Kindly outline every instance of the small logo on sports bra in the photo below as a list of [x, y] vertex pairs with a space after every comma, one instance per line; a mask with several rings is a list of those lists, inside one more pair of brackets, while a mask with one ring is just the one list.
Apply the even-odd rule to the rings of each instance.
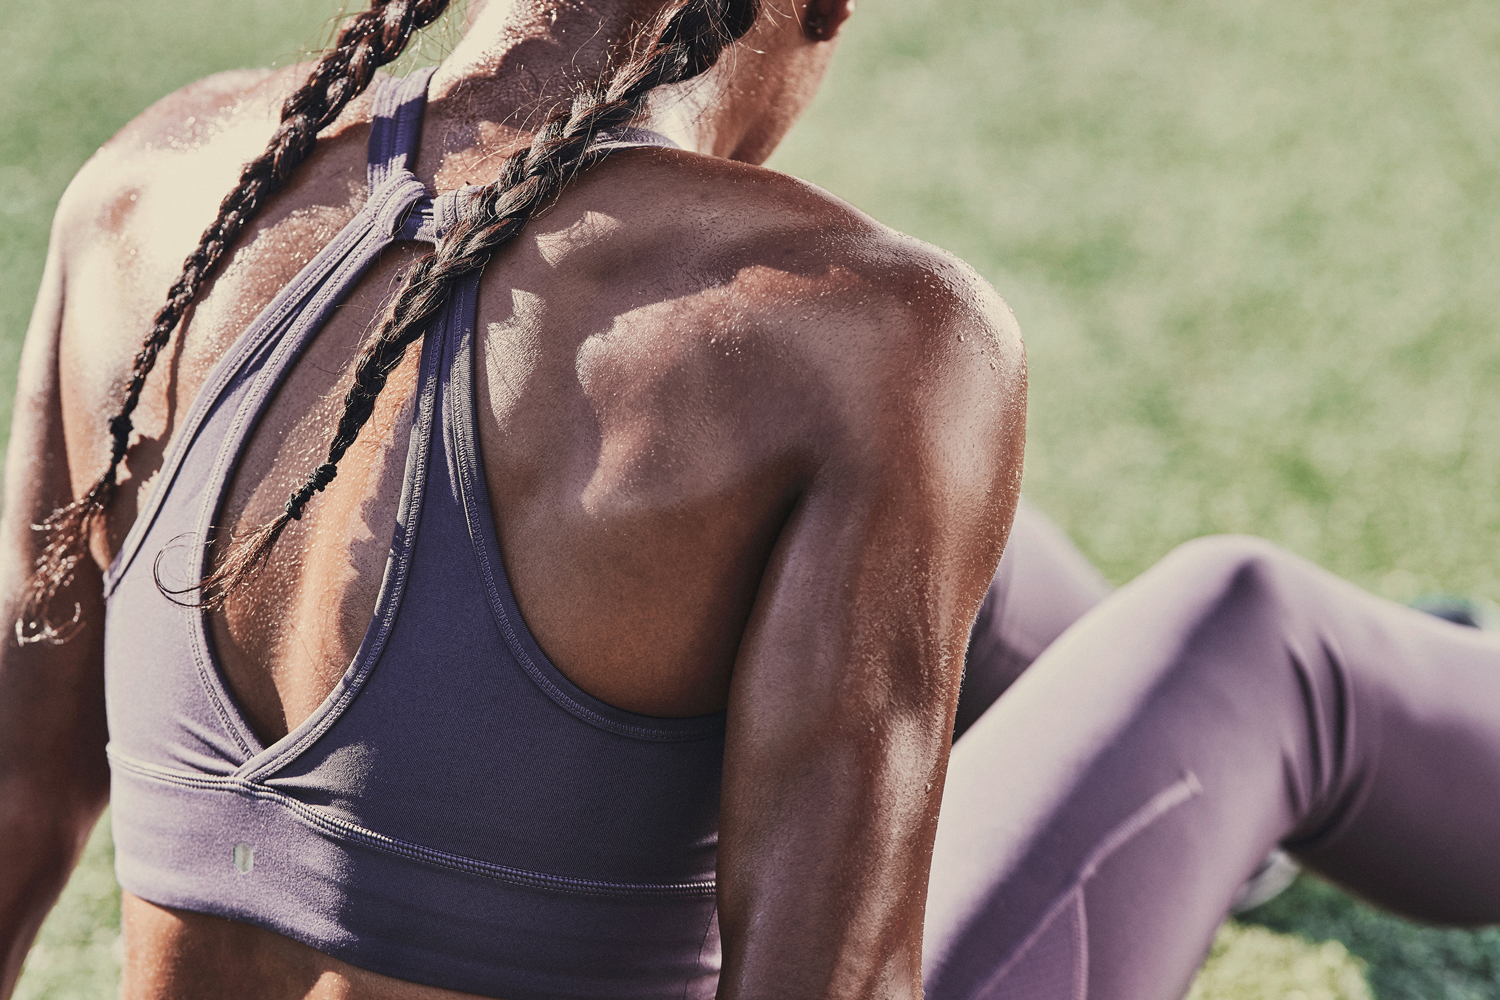
[[233, 849], [233, 865], [241, 874], [249, 874], [252, 870], [254, 862], [254, 847], [242, 842], [236, 844]]

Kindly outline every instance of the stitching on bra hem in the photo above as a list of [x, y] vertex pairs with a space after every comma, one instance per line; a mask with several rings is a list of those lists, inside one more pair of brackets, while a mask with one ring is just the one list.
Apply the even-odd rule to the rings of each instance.
[[147, 780], [203, 790], [245, 795], [281, 806], [302, 822], [336, 838], [366, 846], [413, 861], [526, 887], [582, 895], [638, 897], [687, 897], [712, 895], [716, 890], [716, 880], [701, 880], [672, 883], [632, 883], [590, 879], [543, 873], [487, 862], [407, 842], [328, 815], [265, 785], [233, 777], [213, 777], [180, 772], [138, 761], [112, 748], [107, 753], [112, 763]]

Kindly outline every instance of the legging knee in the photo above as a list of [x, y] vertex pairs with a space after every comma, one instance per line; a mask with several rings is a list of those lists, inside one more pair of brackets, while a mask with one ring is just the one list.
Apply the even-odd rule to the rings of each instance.
[[1182, 544], [1139, 580], [1140, 590], [1122, 613], [1136, 620], [1137, 648], [1120, 658], [1142, 672], [1136, 691], [1142, 707], [1139, 725], [1170, 730], [1163, 739], [1220, 763], [1226, 779], [1236, 772], [1275, 798], [1283, 836], [1307, 836], [1332, 821], [1350, 792], [1352, 679], [1339, 642], [1330, 639], [1350, 613], [1338, 582], [1306, 561], [1258, 538], [1216, 535]]
[[[1177, 655], [1192, 659], [1182, 665], [1223, 668], [1220, 656], [1202, 656], [1209, 650], [1228, 655], [1240, 670], [1271, 666], [1285, 659], [1280, 654], [1300, 646], [1308, 637], [1298, 634], [1316, 620], [1316, 609], [1325, 603], [1316, 567], [1262, 539], [1245, 536], [1207, 536], [1182, 544], [1140, 578], [1141, 603], [1152, 605], [1151, 616], [1162, 620], [1161, 633], [1176, 640]], [[1151, 629], [1149, 619], [1142, 622], [1143, 629]]]

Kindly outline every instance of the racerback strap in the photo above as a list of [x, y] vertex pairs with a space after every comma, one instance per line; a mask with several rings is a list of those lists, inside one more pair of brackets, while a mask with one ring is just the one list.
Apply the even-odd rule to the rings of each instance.
[[[371, 195], [393, 179], [409, 174], [416, 165], [429, 83], [437, 67], [428, 67], [401, 79], [386, 79], [377, 84], [368, 155], [368, 176]], [[477, 186], [469, 186], [417, 201], [394, 238], [436, 243], [457, 219], [462, 203]], [[678, 149], [678, 145], [660, 133], [627, 126], [600, 134], [584, 155], [581, 167], [591, 166], [611, 153], [628, 148], [652, 147]]]
[[428, 67], [401, 79], [385, 79], [377, 84], [368, 154], [368, 179], [372, 194], [398, 172], [412, 170], [415, 166], [420, 140], [422, 119], [426, 104], [426, 89], [436, 67]]

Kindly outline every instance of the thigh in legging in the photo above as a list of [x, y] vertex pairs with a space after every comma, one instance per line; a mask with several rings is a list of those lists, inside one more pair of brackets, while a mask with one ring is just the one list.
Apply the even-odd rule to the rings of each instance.
[[1423, 919], [1456, 922], [1500, 921], [1500, 692], [1500, 640], [1372, 597], [1298, 558], [1253, 539], [1210, 539], [1188, 544], [1095, 608], [1069, 631], [955, 744], [938, 832], [929, 898], [924, 979], [932, 1000], [1014, 997], [1026, 1000], [1168, 1000], [1182, 995], [1239, 886], [1276, 842], [1284, 843], [1304, 862], [1373, 901]]
[[956, 715], [955, 738], [960, 737], [1059, 635], [1110, 592], [1107, 581], [1058, 527], [1023, 498], [1018, 507], [1004, 554], [971, 632], [964, 678]]

